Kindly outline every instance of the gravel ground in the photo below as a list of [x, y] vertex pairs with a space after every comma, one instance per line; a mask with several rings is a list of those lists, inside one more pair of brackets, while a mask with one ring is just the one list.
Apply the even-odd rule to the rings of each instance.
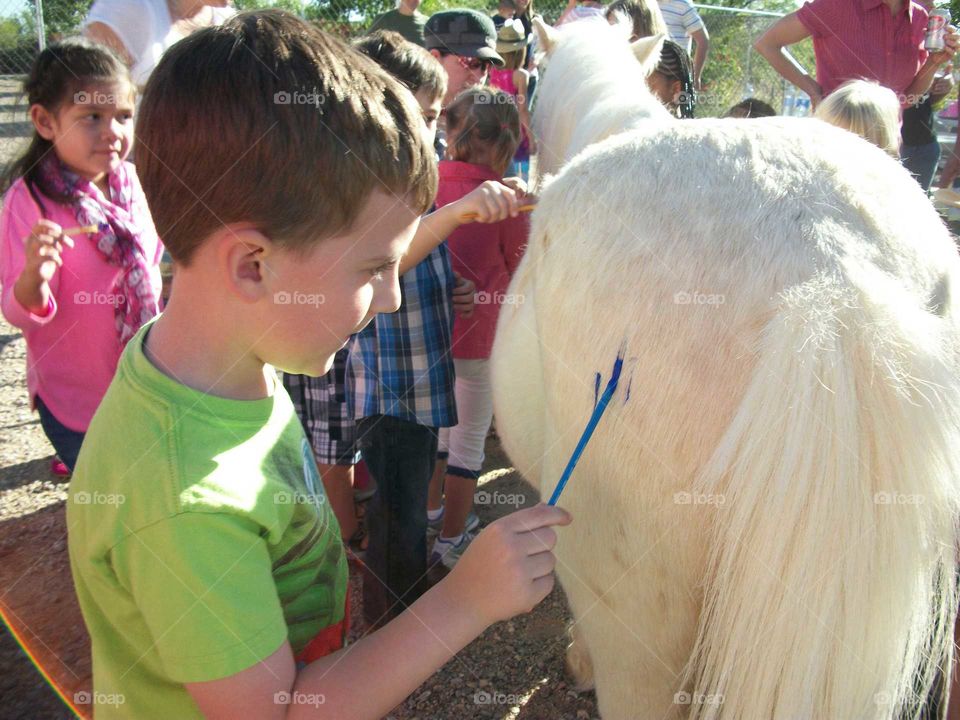
[[[90, 689], [89, 641], [76, 602], [67, 560], [64, 509], [67, 485], [49, 473], [51, 449], [28, 402], [25, 383], [25, 344], [20, 333], [0, 318], [0, 609], [51, 677], [70, 699]], [[568, 687], [562, 667], [569, 613], [562, 591], [558, 587], [533, 613], [494, 626], [456, 656], [388, 716], [397, 720], [448, 720], [471, 718], [506, 720], [587, 720], [598, 717], [593, 693], [577, 694]], [[35, 719], [65, 720], [74, 716], [58, 698], [4, 627], [0, 636], [0, 716], [6, 720]], [[538, 495], [513, 472], [495, 437], [489, 438], [481, 489], [496, 501], [476, 507], [484, 524], [521, 506], [537, 503]], [[0, 76], [0, 163], [12, 157], [29, 129], [15, 79]], [[359, 574], [351, 575], [352, 618], [361, 618]], [[354, 639], [362, 635], [365, 628], [356, 625], [352, 634]]]

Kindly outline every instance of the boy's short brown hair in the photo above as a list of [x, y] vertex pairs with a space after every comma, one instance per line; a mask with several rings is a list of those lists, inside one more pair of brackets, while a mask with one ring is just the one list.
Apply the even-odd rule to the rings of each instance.
[[137, 128], [137, 168], [158, 232], [175, 261], [186, 265], [207, 236], [223, 225], [248, 221], [281, 246], [306, 250], [319, 241], [349, 229], [374, 188], [400, 196], [420, 215], [433, 203], [437, 184], [436, 159], [425, 140], [420, 109], [409, 92], [386, 72], [338, 39], [281, 10], [266, 10], [238, 14], [220, 26], [199, 30], [167, 51], [150, 78], [143, 97]]
[[414, 93], [424, 89], [430, 91], [434, 98], [442, 98], [446, 92], [447, 78], [445, 71], [437, 59], [422, 47], [411, 42], [395, 31], [379, 30], [354, 41], [354, 48], [371, 59], [399, 80]]

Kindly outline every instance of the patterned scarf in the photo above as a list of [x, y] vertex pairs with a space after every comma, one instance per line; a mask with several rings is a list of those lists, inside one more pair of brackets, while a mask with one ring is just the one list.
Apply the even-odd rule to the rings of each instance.
[[134, 215], [134, 187], [127, 164], [122, 163], [108, 176], [109, 198], [105, 196], [96, 185], [68, 170], [54, 153], [49, 153], [40, 164], [38, 171], [41, 185], [67, 198], [80, 224], [96, 226], [98, 230], [88, 236], [107, 263], [121, 269], [113, 289], [119, 300], [114, 303], [116, 328], [121, 346], [125, 345], [141, 326], [159, 312], [158, 302], [151, 284], [149, 265], [141, 243], [141, 230]]

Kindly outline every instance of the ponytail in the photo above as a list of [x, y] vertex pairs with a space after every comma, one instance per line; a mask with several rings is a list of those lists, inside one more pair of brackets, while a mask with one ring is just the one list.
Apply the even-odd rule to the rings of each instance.
[[448, 139], [452, 138], [447, 150], [453, 159], [468, 162], [482, 161], [488, 164], [499, 174], [505, 173], [521, 141], [520, 119], [515, 99], [504, 91], [488, 87], [474, 86], [461, 92], [445, 110], [448, 124]]
[[694, 117], [695, 93], [691, 59], [685, 49], [676, 42], [669, 40], [665, 40], [662, 47], [660, 61], [655, 70], [669, 79], [679, 81], [681, 86], [677, 103], [677, 107], [681, 118], [688, 119]]

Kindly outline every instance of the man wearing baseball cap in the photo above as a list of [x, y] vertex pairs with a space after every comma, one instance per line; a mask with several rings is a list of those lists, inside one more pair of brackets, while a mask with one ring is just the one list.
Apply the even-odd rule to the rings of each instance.
[[424, 29], [425, 46], [440, 62], [448, 77], [447, 91], [442, 103], [445, 107], [461, 90], [484, 81], [491, 63], [501, 68], [505, 63], [496, 50], [497, 33], [491, 18], [475, 10], [463, 8], [437, 12], [428, 19]]

